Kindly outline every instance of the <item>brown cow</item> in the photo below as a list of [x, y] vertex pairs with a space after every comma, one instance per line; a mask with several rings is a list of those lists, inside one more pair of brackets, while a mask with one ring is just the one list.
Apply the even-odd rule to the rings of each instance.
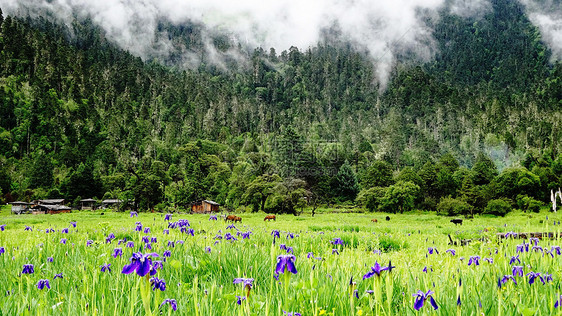
[[241, 220], [241, 217], [235, 216], [234, 220], [232, 221], [237, 222], [241, 222], [242, 218]]
[[371, 220], [373, 223], [377, 223], [379, 221], [377, 219], [373, 219]]
[[267, 221], [273, 220], [276, 221], [276, 216], [274, 215], [267, 215], [264, 219], [264, 221], [268, 220]]
[[225, 222], [231, 221], [234, 222], [236, 220], [237, 216], [235, 215], [229, 215], [225, 218]]

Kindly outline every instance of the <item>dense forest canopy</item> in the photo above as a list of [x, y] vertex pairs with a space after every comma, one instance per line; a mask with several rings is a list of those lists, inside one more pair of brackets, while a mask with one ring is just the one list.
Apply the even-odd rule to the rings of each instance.
[[[438, 18], [427, 17], [439, 52], [431, 61], [420, 62], [405, 54], [395, 61], [388, 84], [380, 82], [370, 57], [326, 32], [324, 39], [312, 48], [291, 47], [283, 52], [259, 48], [249, 52], [219, 34], [212, 40], [216, 50], [238, 50], [245, 62], [227, 56], [219, 65], [203, 55], [199, 67], [189, 70], [171, 66], [180, 56], [170, 55], [168, 60], [141, 60], [106, 40], [104, 32], [88, 19], [76, 19], [71, 25], [62, 25], [45, 18], [3, 16], [0, 22], [0, 195], [3, 202], [61, 196], [75, 203], [82, 198], [119, 198], [140, 209], [185, 207], [195, 200], [212, 199], [231, 209], [263, 210], [270, 212], [294, 212], [306, 205], [333, 203], [357, 203], [371, 210], [405, 211], [416, 209], [436, 210], [449, 215], [485, 212], [502, 215], [506, 206], [532, 211], [550, 200], [550, 190], [561, 187], [562, 161], [560, 135], [562, 96], [562, 63], [553, 59], [548, 47], [516, 1], [494, 0], [490, 11], [479, 17], [464, 17], [442, 12]], [[180, 46], [204, 54], [199, 24], [179, 25], [164, 20], [159, 24]]]

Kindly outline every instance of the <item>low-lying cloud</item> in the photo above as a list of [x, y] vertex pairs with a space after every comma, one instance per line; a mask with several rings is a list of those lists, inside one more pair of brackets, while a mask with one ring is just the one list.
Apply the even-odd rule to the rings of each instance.
[[[121, 47], [144, 59], [154, 58], [165, 59], [173, 50], [177, 55], [178, 47], [163, 31], [156, 32], [159, 21], [168, 21], [174, 24], [191, 22], [203, 25], [208, 32], [223, 32], [230, 38], [248, 48], [261, 47], [265, 49], [272, 47], [279, 51], [286, 50], [293, 46], [303, 49], [316, 45], [322, 38], [323, 31], [336, 28], [343, 39], [351, 43], [358, 49], [367, 53], [374, 63], [379, 81], [384, 85], [397, 55], [404, 54], [425, 61], [430, 60], [435, 54], [435, 45], [431, 30], [423, 20], [426, 16], [432, 16], [445, 7], [452, 13], [462, 16], [479, 16], [492, 8], [488, 0], [386, 0], [382, 1], [362, 0], [243, 0], [235, 1], [213, 0], [119, 0], [92, 1], [88, 0], [0, 0], [0, 7], [8, 14], [51, 15], [66, 23], [70, 23], [75, 15], [79, 18], [90, 17], [93, 22], [105, 30], [107, 38]], [[561, 45], [559, 20], [551, 16], [538, 15], [531, 19], [541, 25], [541, 30], [546, 31], [545, 39], [554, 45]], [[208, 50], [207, 58], [211, 58], [220, 66], [225, 57], [242, 62], [242, 58], [236, 50], [218, 51], [212, 46], [210, 34], [203, 34], [204, 47]], [[179, 63], [185, 67], [193, 67], [199, 63], [201, 57], [187, 49], [179, 48], [182, 53]], [[527, 4], [530, 0], [522, 0]]]

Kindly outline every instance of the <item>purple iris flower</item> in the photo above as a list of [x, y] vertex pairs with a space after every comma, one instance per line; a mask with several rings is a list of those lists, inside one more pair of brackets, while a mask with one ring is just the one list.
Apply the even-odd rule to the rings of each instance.
[[534, 246], [530, 249], [533, 251], [537, 252], [541, 251], [539, 252], [544, 252], [543, 248], [540, 246]]
[[166, 287], [166, 284], [164, 280], [156, 277], [154, 277], [150, 279], [150, 281], [152, 286], [152, 290], [160, 289], [161, 291], [165, 291]]
[[297, 258], [293, 255], [281, 255], [277, 257], [278, 261], [276, 267], [275, 272], [277, 275], [281, 273], [285, 273], [285, 269], [286, 270], [294, 274], [298, 273], [294, 263], [295, 259]]
[[233, 241], [237, 241], [237, 239], [229, 233], [226, 233], [224, 237], [226, 240]]
[[163, 257], [169, 257], [171, 256], [171, 252], [170, 250], [166, 250], [165, 252], [164, 250]]
[[218, 239], [219, 240], [223, 238], [220, 234], [217, 234], [213, 239], [217, 240]]
[[69, 228], [65, 228], [60, 231], [63, 233], [64, 233], [68, 234], [69, 232]]
[[519, 245], [517, 245], [516, 250], [517, 254], [519, 252], [529, 252], [529, 246], [530, 244], [523, 242], [523, 244]]
[[413, 294], [414, 297], [416, 297], [414, 304], [414, 309], [416, 310], [420, 310], [423, 306], [425, 302], [429, 297], [430, 301], [430, 302], [434, 309], [437, 310], [438, 306], [435, 300], [433, 299], [432, 294], [434, 294], [433, 290], [428, 290], [425, 294], [423, 291], [419, 290], [416, 294]]
[[426, 265], [422, 270], [422, 272], [427, 273], [428, 272], [427, 267]]
[[289, 238], [293, 239], [294, 238], [294, 234], [289, 232], [287, 233], [287, 237], [285, 238], [289, 239]]
[[375, 275], [378, 277], [380, 277], [380, 273], [383, 271], [385, 271], [389, 270], [389, 267], [381, 267], [379, 263], [376, 260], [375, 264], [368, 273], [363, 276], [363, 280], [369, 278], [370, 278]]
[[77, 222], [72, 222], [71, 220], [70, 224], [75, 228], [77, 227]]
[[205, 247], [205, 252], [207, 253], [211, 253], [211, 247]]
[[178, 244], [182, 244], [183, 246], [184, 242], [183, 240], [177, 240], [176, 242], [176, 246]]
[[[123, 267], [122, 274], [129, 274], [135, 271], [138, 275], [142, 277], [151, 272], [152, 265], [152, 261], [151, 256], [158, 257], [159, 255], [155, 253], [151, 253], [143, 254], [139, 252], [137, 253], [133, 253], [131, 259], [131, 263]], [[153, 269], [154, 273], [157, 271]]]
[[330, 243], [334, 245], [344, 245], [344, 243], [342, 239], [338, 238], [334, 238]]
[[169, 235], [169, 229], [164, 229], [163, 232], [163, 234], [165, 234]]
[[512, 272], [513, 276], [517, 276], [518, 275], [522, 277], [524, 275], [523, 270], [523, 266], [513, 266], [512, 268]]
[[554, 306], [554, 308], [558, 308], [561, 304], [562, 306], [562, 294], [560, 297], [556, 302]]
[[216, 221], [217, 220], [217, 216], [215, 215], [210, 215], [209, 220], [215, 220]]
[[86, 242], [86, 246], [91, 246], [93, 244], [93, 240], [87, 240]]
[[339, 253], [338, 249], [334, 249], [336, 248], [332, 249], [332, 254], [336, 254], [339, 255]]
[[280, 234], [279, 230], [272, 230], [271, 235], [275, 237], [280, 238]]
[[144, 233], [147, 234], [151, 232], [151, 231], [150, 227], [146, 227], [144, 230]]
[[283, 250], [287, 250], [287, 248], [286, 244], [280, 244], [280, 249]]
[[111, 267], [110, 269], [111, 264], [105, 264], [101, 266], [101, 272], [111, 272]]
[[123, 254], [122, 248], [115, 248], [112, 254], [113, 257], [116, 258], [118, 257], [116, 256], [122, 256]]
[[33, 230], [32, 227], [26, 225], [24, 230], [27, 231], [32, 231]]
[[6, 226], [5, 224], [1, 225], [0, 226], [0, 231], [4, 231]]
[[53, 262], [54, 258], [52, 257], [48, 257], [47, 260], [49, 262]]
[[181, 230], [182, 233], [186, 233], [192, 236], [194, 236], [194, 229], [191, 228], [187, 229], [184, 227], [182, 227]]
[[66, 244], [67, 240], [66, 238], [62, 238], [60, 241], [61, 244]]
[[165, 304], [169, 304], [174, 311], [178, 310], [177, 309], [177, 304], [175, 299], [165, 299], [161, 305], [159, 306], [161, 307], [165, 305]]
[[48, 279], [40, 279], [37, 284], [37, 288], [40, 290], [43, 290], [45, 287], [49, 289], [51, 288]]
[[448, 249], [447, 251], [446, 249], [446, 253], [449, 253], [453, 256], [457, 255], [456, 254], [456, 250], [452, 249]]
[[518, 234], [514, 232], [509, 232], [505, 234], [505, 238], [507, 239], [508, 238], [517, 238]]
[[137, 223], [137, 225], [135, 229], [135, 231], [140, 232], [142, 231], [142, 227], [143, 228], [141, 223], [139, 223], [141, 222]]
[[562, 254], [561, 249], [561, 247], [559, 246], [552, 246], [551, 249], [551, 251], [557, 253], [555, 254], [560, 255]]
[[249, 231], [248, 232], [242, 233], [241, 232], [242, 239], [248, 239], [250, 238], [250, 234], [253, 232]]
[[49, 230], [49, 228], [45, 230], [45, 234], [46, 232], [47, 234], [53, 232], [55, 232], [55, 230], [51, 228]]
[[0, 247], [0, 254], [6, 253], [5, 252], [5, 248], [4, 247]]
[[189, 227], [190, 225], [189, 221], [185, 219], [180, 219], [178, 222], [178, 226], [181, 227]]
[[240, 305], [241, 305], [242, 301], [247, 299], [246, 298], [245, 296], [236, 296], [237, 300], [237, 304]]
[[131, 210], [130, 215], [131, 218], [135, 216], [138, 217], [138, 213], [136, 211], [132, 211]]
[[178, 222], [169, 222], [168, 224], [168, 228], [170, 228], [174, 229], [178, 227]]
[[531, 238], [529, 239], [531, 243], [532, 241], [536, 247], [537, 246], [539, 242], [539, 239], [537, 238]]
[[515, 263], [518, 262], [516, 263], [521, 263], [521, 260], [519, 258], [519, 253], [518, 255], [511, 257], [509, 264], [510, 264], [510, 265]]
[[529, 283], [530, 285], [534, 283], [535, 281], [535, 279], [539, 278], [542, 283], [545, 284], [545, 281], [543, 277], [542, 277], [540, 272], [530, 272], [526, 275], [529, 277]]
[[134, 243], [133, 241], [129, 241], [128, 243], [127, 241], [126, 247], [130, 248], [134, 248]]
[[152, 272], [163, 268], [163, 262], [158, 260], [154, 260], [152, 264], [151, 275], [155, 274], [153, 273]]
[[512, 280], [515, 285], [517, 285], [517, 282], [514, 276], [512, 275], [504, 275], [502, 279], [501, 278], [501, 283], [502, 285], [506, 284], [509, 280]]
[[175, 242], [171, 241], [168, 241], [167, 246], [172, 248], [175, 247]]
[[34, 265], [32, 264], [25, 264], [24, 263], [23, 268], [22, 274], [33, 274], [34, 272]]
[[477, 267], [479, 264], [480, 256], [471, 256], [469, 259], [468, 265], [470, 266], [473, 262]]
[[493, 258], [484, 258], [484, 261], [486, 261], [490, 263], [491, 264], [493, 264]]
[[552, 274], [544, 274], [544, 276], [545, 282], [549, 282], [553, 281]]
[[235, 225], [233, 224], [229, 225], [225, 228], [228, 229], [236, 229]]
[[309, 259], [313, 257], [314, 257], [313, 252], [308, 252], [307, 255], [308, 260]]
[[373, 249], [373, 253], [376, 254], [381, 255], [382, 253], [382, 251], [380, 250], [375, 249], [374, 251]]
[[440, 254], [439, 253], [437, 249], [433, 247], [429, 247], [428, 249], [428, 253], [431, 254], [433, 254], [434, 251], [436, 254]]
[[236, 278], [233, 280], [233, 284], [236, 284], [243, 283], [244, 288], [245, 288], [248, 290], [252, 288], [253, 286], [254, 279], [252, 278]]
[[301, 313], [295, 312], [291, 312], [283, 311], [286, 316], [302, 316]]
[[172, 214], [166, 214], [164, 220], [166, 221], [170, 221], [172, 218]]
[[53, 279], [56, 280], [57, 278], [61, 278], [62, 279], [63, 278], [63, 274], [62, 273], [58, 273], [57, 275], [56, 273]]

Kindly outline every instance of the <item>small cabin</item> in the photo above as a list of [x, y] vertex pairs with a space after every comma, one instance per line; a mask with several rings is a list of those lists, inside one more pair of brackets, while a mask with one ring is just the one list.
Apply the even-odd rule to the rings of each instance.
[[33, 204], [25, 202], [20, 201], [16, 201], [10, 203], [12, 206], [11, 210], [13, 214], [18, 214], [29, 213], [31, 210], [30, 206]]
[[71, 208], [67, 206], [61, 205], [39, 204], [36, 208], [34, 214], [52, 214], [67, 213], [71, 213]]
[[102, 203], [102, 207], [103, 209], [108, 208], [119, 208], [119, 205], [124, 201], [117, 199], [107, 199], [100, 202]]
[[82, 210], [94, 210], [95, 208], [96, 200], [92, 199], [82, 199], [84, 200], [80, 200], [81, 211]]
[[220, 210], [220, 204], [216, 202], [208, 200], [204, 200], [200, 201], [196, 201], [191, 204], [191, 209], [192, 213], [206, 213], [219, 212]]

